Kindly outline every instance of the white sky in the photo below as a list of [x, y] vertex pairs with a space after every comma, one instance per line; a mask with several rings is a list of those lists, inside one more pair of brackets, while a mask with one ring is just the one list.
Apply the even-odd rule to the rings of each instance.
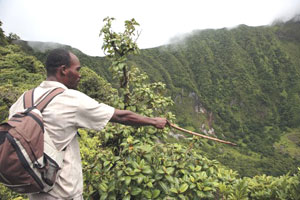
[[296, 14], [300, 14], [300, 0], [183, 0], [104, 0], [106, 1], [98, 0], [0, 0], [0, 19], [3, 23], [2, 28], [7, 36], [9, 32], [15, 33], [24, 40], [32, 41], [55, 42], [70, 45], [89, 55], [97, 56], [104, 56], [101, 48], [102, 44], [102, 40], [99, 36], [100, 30], [104, 24], [103, 19], [108, 16], [117, 18], [113, 25], [119, 32], [123, 30], [124, 21], [133, 18], [140, 24], [139, 30], [142, 31], [137, 43], [141, 49], [159, 46], [168, 43], [172, 37], [190, 32], [194, 30], [212, 28], [216, 29], [226, 27], [234, 27], [240, 24], [245, 24], [251, 26], [267, 25], [279, 18], [289, 19]]

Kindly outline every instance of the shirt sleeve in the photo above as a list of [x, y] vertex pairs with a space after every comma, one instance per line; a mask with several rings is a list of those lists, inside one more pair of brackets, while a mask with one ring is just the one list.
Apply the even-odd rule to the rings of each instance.
[[80, 95], [78, 107], [76, 114], [75, 121], [77, 127], [80, 128], [87, 128], [96, 130], [100, 130], [104, 128], [113, 115], [115, 110], [114, 108], [110, 106], [103, 103], [100, 103], [96, 101], [88, 96], [82, 93]]

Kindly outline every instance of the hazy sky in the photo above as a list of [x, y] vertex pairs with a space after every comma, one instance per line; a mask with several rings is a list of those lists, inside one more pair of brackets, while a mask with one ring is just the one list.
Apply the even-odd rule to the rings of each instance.
[[138, 44], [140, 48], [147, 48], [154, 47], [168, 43], [172, 37], [190, 32], [194, 30], [212, 28], [216, 29], [226, 27], [232, 28], [240, 24], [245, 24], [251, 26], [267, 25], [271, 23], [276, 19], [281, 18], [288, 19], [295, 15], [300, 13], [300, 0], [147, 0], [108, 0], [104, 1], [98, 0], [0, 0], [0, 19], [3, 23], [2, 27], [6, 35], [9, 33], [15, 33], [24, 40], [32, 41], [55, 42], [70, 45], [89, 55], [104, 55], [101, 49], [102, 43], [102, 39], [98, 37], [100, 30], [104, 24], [103, 19], [108, 16], [117, 18], [113, 26], [118, 31], [122, 31], [123, 27], [124, 21], [133, 18], [140, 23], [139, 29], [141, 34], [138, 40]]

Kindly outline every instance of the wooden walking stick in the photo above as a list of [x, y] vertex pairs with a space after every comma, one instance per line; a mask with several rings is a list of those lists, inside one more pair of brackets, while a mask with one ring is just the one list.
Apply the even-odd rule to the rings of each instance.
[[204, 135], [190, 131], [177, 126], [173, 124], [168, 121], [168, 124], [172, 127], [178, 130], [194, 135], [199, 136], [203, 138], [204, 138], [215, 141], [222, 143], [229, 144], [235, 146], [237, 146], [237, 144], [227, 141], [222, 140], [212, 137]]

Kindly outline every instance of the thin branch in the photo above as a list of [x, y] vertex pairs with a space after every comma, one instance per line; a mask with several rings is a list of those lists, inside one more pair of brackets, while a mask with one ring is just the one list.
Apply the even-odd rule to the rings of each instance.
[[217, 138], [215, 138], [208, 136], [197, 133], [184, 129], [173, 124], [168, 121], [168, 124], [172, 127], [178, 130], [194, 135], [199, 136], [203, 138], [204, 138], [218, 142], [228, 144], [235, 146], [237, 146], [237, 144], [227, 141], [221, 140]]

